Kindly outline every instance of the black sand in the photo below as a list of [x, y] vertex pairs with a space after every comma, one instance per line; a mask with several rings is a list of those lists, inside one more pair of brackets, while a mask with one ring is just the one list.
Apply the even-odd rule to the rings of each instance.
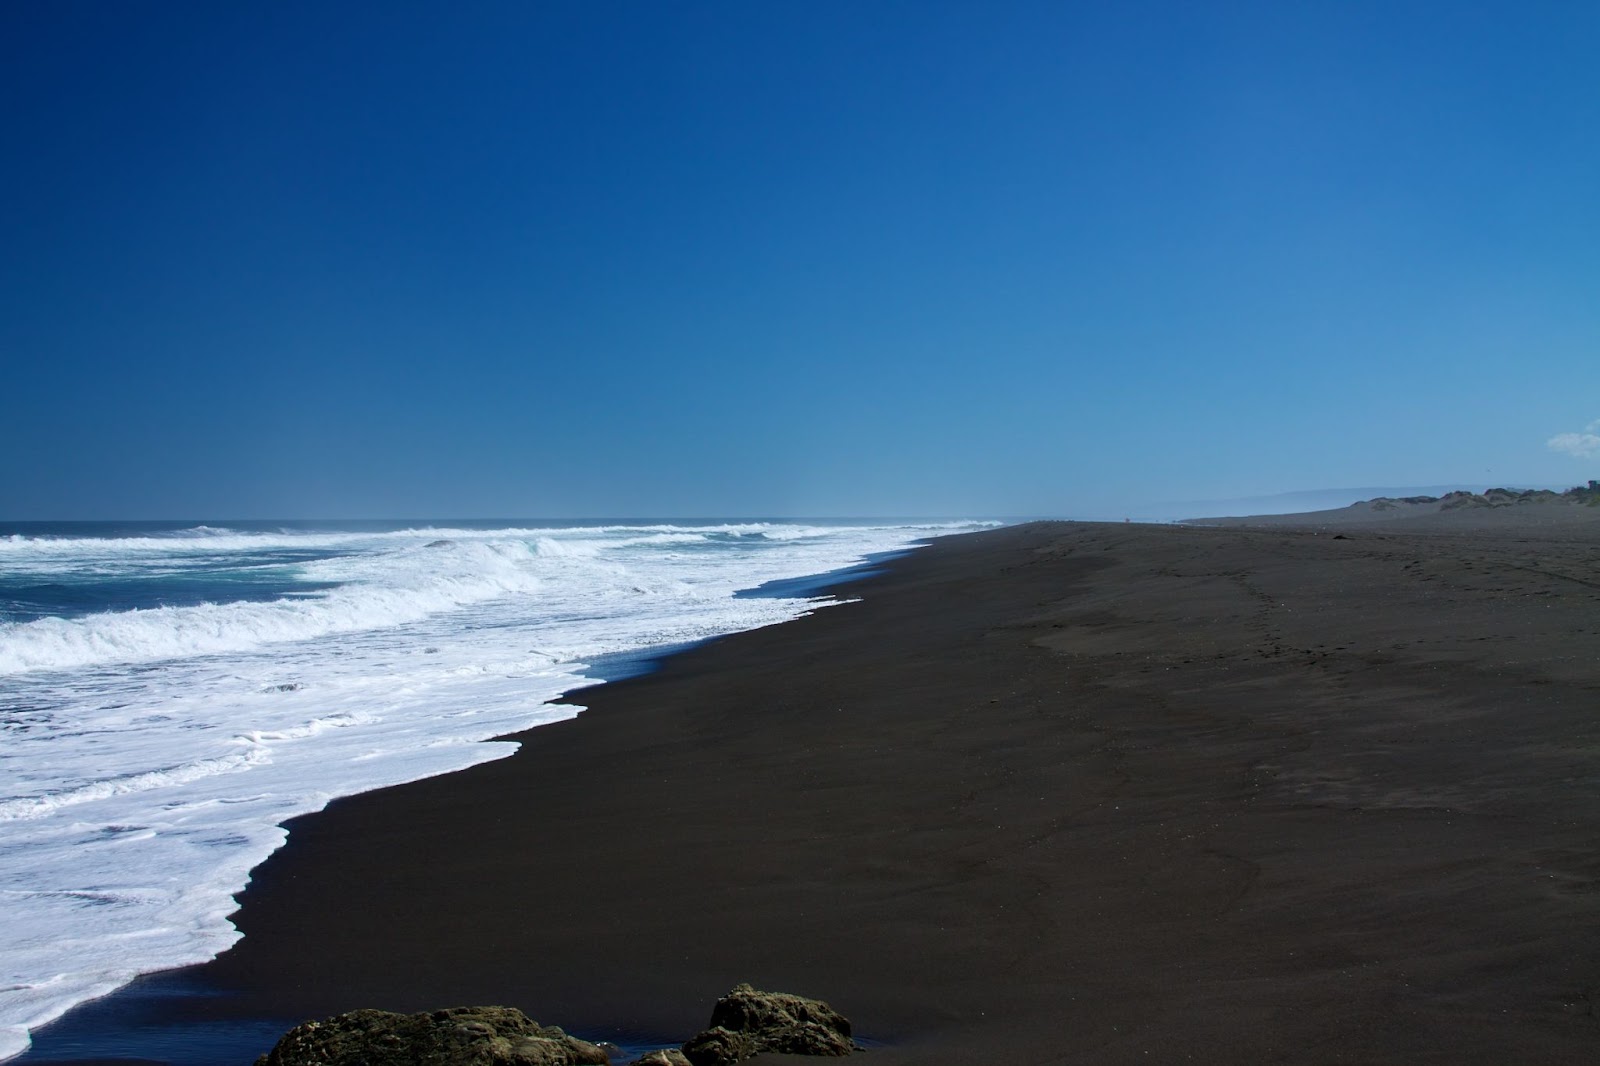
[[518, 756], [453, 775], [351, 798], [291, 825], [291, 843], [258, 870], [237, 919], [246, 939], [197, 976], [242, 992], [229, 1011], [308, 1018], [366, 1005], [405, 1010], [471, 1003], [509, 1004], [578, 1032], [682, 1040], [702, 1025], [710, 1003], [737, 980], [827, 998], [876, 1041], [872, 1063], [1121, 1062], [1597, 1062], [1600, 1046], [1600, 523], [1453, 533], [1039, 524], [945, 539], [848, 589], [862, 601], [673, 656], [658, 673], [578, 693], [585, 715], [526, 734]]

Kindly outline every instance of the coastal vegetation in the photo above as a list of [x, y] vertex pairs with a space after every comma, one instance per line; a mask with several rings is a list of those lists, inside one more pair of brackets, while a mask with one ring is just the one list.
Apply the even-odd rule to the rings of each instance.
[[1502, 507], [1526, 504], [1555, 503], [1575, 503], [1587, 506], [1600, 506], [1600, 480], [1591, 479], [1584, 486], [1575, 486], [1559, 493], [1548, 489], [1520, 490], [1500, 487], [1486, 489], [1482, 494], [1463, 490], [1449, 493], [1439, 497], [1422, 495], [1396, 498], [1382, 497], [1370, 501], [1374, 510], [1392, 509], [1404, 504], [1438, 504], [1441, 511], [1486, 507]]

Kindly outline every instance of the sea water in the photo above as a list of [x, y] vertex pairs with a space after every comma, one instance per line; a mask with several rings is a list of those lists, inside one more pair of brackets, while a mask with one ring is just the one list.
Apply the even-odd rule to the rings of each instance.
[[[547, 702], [594, 677], [594, 662], [788, 620], [830, 601], [784, 581], [838, 569], [975, 523], [556, 523], [78, 524], [0, 528], [0, 1059], [25, 1050], [30, 1030], [145, 973], [208, 960], [238, 939], [228, 918], [251, 870], [287, 839], [282, 823], [343, 796], [461, 769], [511, 754], [516, 744], [488, 739], [571, 716], [579, 707]], [[764, 584], [776, 595], [738, 595]]]

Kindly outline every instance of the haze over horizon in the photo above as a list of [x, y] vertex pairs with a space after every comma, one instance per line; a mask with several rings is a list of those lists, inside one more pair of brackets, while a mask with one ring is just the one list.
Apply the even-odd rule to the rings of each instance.
[[1314, 3], [1310, 4], [586, 3], [135, 5], [27, 1], [0, 10], [0, 77], [8, 129], [0, 185], [0, 356], [6, 368], [0, 519], [1070, 515], [1349, 485], [1567, 486], [1600, 476], [1600, 88], [1600, 7], [1589, 4]]

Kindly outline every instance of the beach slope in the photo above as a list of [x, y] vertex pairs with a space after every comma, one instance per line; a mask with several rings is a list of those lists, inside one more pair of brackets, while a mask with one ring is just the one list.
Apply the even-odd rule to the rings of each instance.
[[405, 1011], [468, 1003], [508, 1004], [585, 1035], [680, 1041], [703, 1026], [705, 1006], [739, 980], [825, 998], [852, 1019], [876, 1063], [1354, 1062], [1593, 1062], [1600, 969], [1600, 587], [1595, 524], [1416, 532], [1041, 523], [943, 539], [842, 590], [859, 600], [783, 625], [728, 637], [667, 659], [657, 673], [573, 694], [585, 714], [526, 734], [517, 756], [447, 776], [346, 799], [291, 825], [291, 843], [257, 870], [237, 918], [245, 939], [200, 973], [241, 994], [215, 1009], [304, 1018], [365, 1006]]

